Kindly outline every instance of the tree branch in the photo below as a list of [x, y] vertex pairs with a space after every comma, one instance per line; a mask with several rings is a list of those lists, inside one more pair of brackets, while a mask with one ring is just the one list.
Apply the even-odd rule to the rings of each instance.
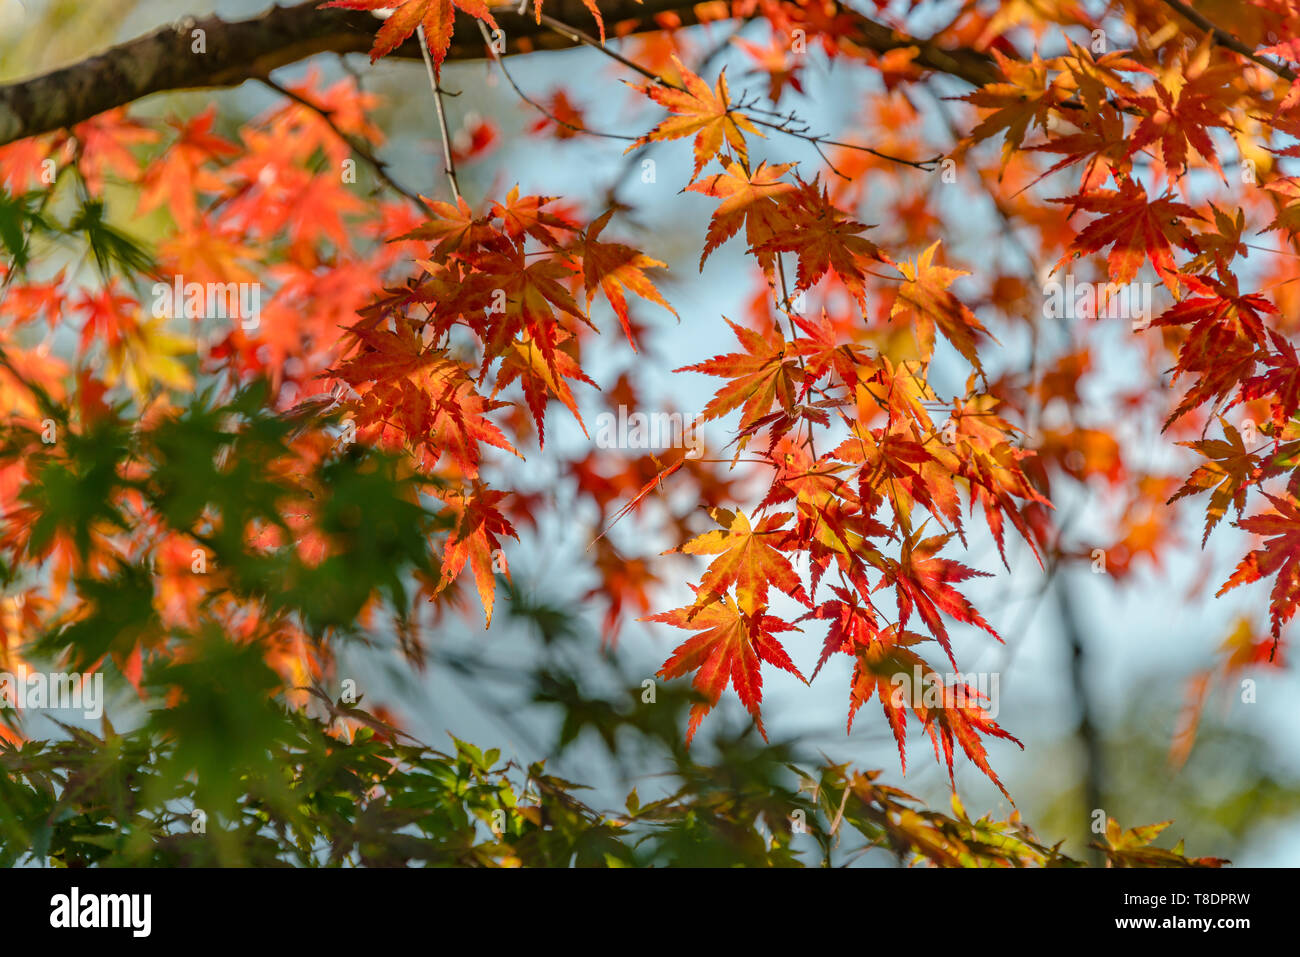
[[[159, 92], [228, 87], [269, 76], [272, 71], [321, 53], [368, 53], [382, 21], [365, 12], [318, 8], [319, 0], [310, 0], [288, 7], [274, 7], [248, 20], [228, 21], [216, 16], [185, 19], [50, 73], [0, 86], [0, 145], [26, 137], [69, 127], [106, 111]], [[514, 7], [493, 12], [505, 36], [508, 54], [572, 47], [574, 43], [537, 24], [531, 13], [519, 14]], [[652, 15], [682, 7], [682, 0], [615, 0], [605, 5], [611, 20], [645, 20], [653, 28]], [[486, 52], [472, 17], [458, 11], [455, 32], [447, 60], [485, 59]], [[589, 16], [579, 0], [551, 0], [550, 5], [575, 17]], [[407, 59], [422, 60], [419, 43], [413, 36], [391, 55]], [[194, 52], [197, 30], [201, 30], [205, 52]], [[697, 22], [689, 7], [679, 13], [687, 23]]]
[[451, 136], [447, 122], [442, 90], [434, 64], [431, 57], [424, 28], [421, 23], [416, 32], [434, 99], [435, 107], [443, 154], [444, 172], [448, 180], [453, 197], [458, 205], [461, 201], [461, 194], [452, 149]]
[[430, 207], [419, 195], [407, 189], [393, 179], [388, 171], [387, 164], [378, 158], [370, 147], [363, 141], [344, 132], [336, 123], [331, 112], [292, 90], [283, 86], [269, 78], [259, 78], [262, 83], [275, 92], [311, 110], [323, 120], [340, 140], [370, 165], [380, 180], [392, 190], [414, 203], [427, 215], [431, 212]]
[[1245, 44], [1239, 39], [1218, 26], [1196, 10], [1180, 0], [1164, 0], [1165, 4], [1175, 10], [1190, 22], [1202, 30], [1211, 33], [1216, 43], [1260, 65], [1282, 78], [1294, 82], [1297, 78], [1297, 73], [1290, 68], [1267, 59]]
[[[254, 18], [231, 22], [212, 16], [170, 24], [90, 58], [52, 72], [0, 86], [0, 144], [76, 125], [101, 113], [155, 93], [236, 86], [248, 80], [267, 78], [272, 71], [321, 53], [364, 53], [370, 49], [380, 21], [367, 13], [334, 9], [318, 9], [318, 0], [274, 8]], [[910, 37], [842, 8], [858, 25], [858, 36], [842, 42], [850, 53], [854, 48], [882, 53], [901, 47], [918, 46], [917, 64], [981, 86], [999, 76], [991, 60], [981, 52], [965, 49], [945, 49], [932, 42]], [[632, 33], [658, 29], [654, 16], [671, 12], [682, 26], [697, 25], [713, 5], [696, 6], [684, 0], [600, 0], [607, 24], [630, 24]], [[572, 32], [561, 33], [512, 6], [492, 9], [505, 37], [507, 54], [571, 48], [581, 42]], [[488, 55], [473, 18], [459, 12], [448, 61], [485, 59]], [[583, 22], [590, 16], [580, 0], [548, 0], [546, 10], [560, 22]], [[417, 60], [423, 57], [414, 37], [393, 52], [395, 56]], [[197, 29], [202, 31], [204, 52], [195, 52]]]

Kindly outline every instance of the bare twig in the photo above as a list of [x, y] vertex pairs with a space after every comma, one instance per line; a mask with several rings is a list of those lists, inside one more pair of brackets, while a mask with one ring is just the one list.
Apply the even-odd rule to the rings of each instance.
[[[373, 47], [376, 19], [363, 11], [320, 9], [319, 0], [303, 0], [290, 6], [274, 7], [248, 20], [229, 21], [215, 15], [168, 25], [46, 74], [0, 85], [0, 144], [74, 125], [106, 111], [162, 91], [235, 86], [320, 53], [362, 53]], [[880, 52], [917, 46], [916, 65], [948, 74], [978, 86], [995, 80], [1000, 74], [988, 56], [975, 50], [942, 47], [932, 41], [910, 37], [843, 6], [836, 13], [853, 26], [852, 35], [844, 39], [859, 49]], [[562, 49], [577, 44], [600, 45], [572, 27], [538, 23], [533, 15], [494, 5], [491, 11], [507, 39], [506, 54]], [[659, 30], [655, 15], [671, 12], [684, 27], [699, 23], [704, 5], [682, 0], [600, 0], [606, 21], [631, 23], [634, 33]], [[478, 60], [486, 56], [470, 14], [457, 10], [455, 30], [445, 57], [449, 61]], [[411, 37], [389, 55], [401, 59], [420, 59], [424, 55], [417, 38]], [[202, 30], [207, 39], [206, 56], [191, 55], [192, 30]], [[548, 0], [563, 11], [567, 0]], [[576, 12], [577, 0], [567, 3]], [[733, 18], [746, 23], [746, 15]]]
[[[746, 115], [751, 122], [762, 127], [804, 140], [814, 145], [831, 166], [821, 147], [826, 145], [864, 152], [886, 160], [927, 172], [931, 172], [941, 157], [918, 161], [890, 155], [862, 145], [845, 143], [802, 131], [791, 126], [793, 119], [776, 122]], [[685, 88], [638, 64], [603, 44], [597, 39], [577, 28], [572, 27], [546, 14], [541, 14], [541, 22], [563, 36], [599, 51], [654, 83], [677, 91], [686, 92]]]
[[567, 122], [554, 114], [523, 91], [513, 77], [504, 60], [492, 47], [492, 42], [485, 23], [479, 20], [478, 24], [485, 41], [492, 52], [492, 57], [517, 95], [529, 105], [557, 124], [578, 133], [604, 138], [626, 141], [634, 141], [638, 138], [632, 136], [596, 131]]
[[461, 197], [451, 146], [451, 140], [446, 119], [442, 90], [430, 55], [426, 36], [422, 24], [417, 29], [419, 43], [431, 87], [433, 92], [443, 151], [444, 163], [444, 172], [448, 179], [453, 196], [459, 204]]
[[419, 206], [427, 214], [431, 212], [426, 202], [417, 194], [410, 191], [394, 180], [387, 170], [387, 164], [376, 156], [364, 142], [344, 132], [333, 119], [332, 113], [292, 90], [267, 77], [260, 77], [260, 82], [277, 93], [313, 111], [330, 127], [331, 131], [353, 151], [369, 164], [383, 183], [392, 190]]

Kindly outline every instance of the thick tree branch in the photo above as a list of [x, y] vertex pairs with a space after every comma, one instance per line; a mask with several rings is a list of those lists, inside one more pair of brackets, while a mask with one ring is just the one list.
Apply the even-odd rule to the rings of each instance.
[[[321, 53], [364, 53], [370, 50], [381, 21], [367, 13], [334, 9], [318, 10], [319, 0], [273, 8], [249, 20], [227, 21], [215, 16], [180, 21], [64, 68], [0, 87], [0, 144], [73, 125], [108, 110], [155, 93], [178, 90], [236, 86], [248, 80], [265, 78], [274, 70]], [[510, 53], [567, 48], [575, 44], [513, 8], [494, 12]], [[455, 32], [448, 60], [484, 59], [486, 52], [473, 18], [458, 12]], [[683, 6], [681, 0], [616, 0], [608, 5], [610, 20], [646, 18], [649, 29], [651, 15]], [[550, 5], [577, 19], [590, 16], [578, 0], [551, 0]], [[392, 55], [417, 60], [422, 58], [418, 42], [412, 37]], [[204, 53], [194, 53], [194, 30], [202, 30]]]
[[[266, 78], [273, 70], [321, 53], [363, 53], [369, 50], [380, 21], [369, 14], [335, 9], [320, 10], [317, 0], [274, 8], [254, 18], [230, 22], [214, 16], [174, 23], [87, 59], [43, 75], [0, 86], [0, 144], [67, 127], [149, 95], [167, 91], [236, 86], [248, 80]], [[859, 15], [844, 11], [856, 20], [860, 35], [845, 43], [881, 53], [900, 47], [918, 46], [917, 64], [981, 86], [997, 78], [997, 71], [985, 54], [970, 50], [947, 50], [934, 43], [909, 37]], [[599, 0], [607, 25], [632, 22], [634, 31], [655, 29], [654, 16], [671, 12], [683, 26], [700, 23], [699, 11], [708, 9], [716, 16], [716, 4], [702, 9], [682, 0]], [[493, 10], [510, 54], [569, 48], [578, 42], [512, 7]], [[473, 19], [459, 12], [448, 60], [484, 59], [488, 55]], [[585, 23], [591, 17], [580, 0], [548, 0], [546, 10], [562, 23]], [[420, 60], [419, 44], [412, 37], [394, 55]], [[202, 30], [205, 52], [195, 53], [195, 30]]]
[[1216, 43], [1266, 68], [1281, 78], [1294, 82], [1298, 75], [1291, 69], [1263, 57], [1236, 37], [1218, 26], [1196, 10], [1180, 0], [1164, 0], [1165, 4], [1177, 11], [1185, 18], [1202, 30], [1212, 34]]

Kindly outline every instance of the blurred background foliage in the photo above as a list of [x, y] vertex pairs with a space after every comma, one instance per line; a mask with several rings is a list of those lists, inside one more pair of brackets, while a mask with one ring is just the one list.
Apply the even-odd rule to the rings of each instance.
[[[993, 817], [969, 817], [961, 804], [939, 813], [950, 795], [946, 778], [919, 750], [906, 782], [919, 801], [884, 784], [899, 777], [891, 742], [878, 730], [841, 740], [842, 702], [836, 701], [769, 745], [757, 739], [739, 707], [726, 706], [688, 753], [681, 739], [692, 694], [684, 683], [645, 685], [651, 653], [601, 647], [587, 605], [559, 574], [543, 529], [536, 534], [533, 582], [500, 580], [508, 613], [485, 644], [444, 621], [425, 649], [429, 682], [397, 655], [403, 636], [356, 628], [332, 683], [305, 683], [292, 698], [272, 694], [279, 683], [258, 646], [233, 643], [197, 622], [190, 631], [159, 628], [147, 595], [132, 599], [130, 567], [110, 594], [84, 596], [93, 609], [80, 628], [47, 636], [35, 655], [80, 645], [92, 660], [116, 631], [150, 632], [189, 649], [187, 656], [141, 677], [142, 698], [125, 676], [109, 668], [112, 722], [26, 729], [35, 738], [0, 748], [0, 862], [7, 866], [272, 865], [816, 865], [1144, 863], [1140, 851], [1184, 836], [1193, 854], [1232, 859], [1268, 858], [1270, 844], [1300, 845], [1300, 770], [1276, 727], [1210, 701], [1186, 765], [1171, 771], [1168, 755], [1197, 655], [1099, 694], [1104, 779], [1089, 783], [1068, 691], [1054, 702], [1032, 701], [1003, 721], [1027, 742], [1023, 760], [994, 761], [1034, 832], [1006, 805]], [[385, 589], [398, 607], [430, 557], [406, 531], [438, 520], [402, 493], [400, 477], [371, 460], [330, 463], [336, 521], [346, 507], [389, 509], [364, 518], [364, 528], [391, 527], [389, 540], [352, 535], [349, 561], [307, 569], [249, 554], [237, 542], [214, 543], [235, 591], [279, 601], [320, 630], [352, 623], [365, 596]], [[96, 0], [92, 10], [76, 0], [0, 0], [0, 75], [8, 79], [60, 65], [122, 37], [213, 5]], [[102, 267], [140, 268], [166, 218], [122, 216], [109, 189], [108, 212], [85, 204], [45, 211], [6, 193], [0, 213], [0, 237], [12, 259], [25, 253], [13, 230], [81, 237]], [[71, 451], [79, 467], [46, 474], [44, 510], [76, 537], [108, 499], [93, 460], [132, 448], [130, 424], [110, 418]], [[398, 178], [430, 193], [436, 165], [429, 129], [395, 121], [428, 111], [399, 70], [389, 67], [366, 81], [384, 99], [374, 121], [398, 133], [385, 151]], [[517, 136], [530, 119], [507, 88], [480, 82], [482, 65], [448, 69], [465, 83], [452, 109], [505, 117], [501, 161], [461, 173], [480, 194], [519, 151]], [[222, 416], [199, 401], [151, 451], [157, 474], [196, 460], [193, 447], [221, 441]], [[265, 475], [249, 472], [223, 485], [215, 474], [194, 478], [205, 501], [227, 494], [227, 508], [255, 508]], [[643, 223], [682, 263], [694, 259], [703, 220], [670, 219]], [[219, 93], [222, 127], [231, 131], [270, 100], [264, 90]], [[1167, 833], [1093, 832], [1089, 796], [1099, 793], [1105, 816], [1126, 823], [1177, 820]], [[207, 93], [155, 97], [134, 109], [145, 116], [195, 112], [213, 98]], [[152, 489], [164, 511], [187, 512], [186, 489], [164, 481]], [[455, 737], [437, 747], [417, 739], [466, 726], [488, 751]], [[988, 786], [963, 780], [968, 803], [998, 801]], [[369, 690], [348, 703], [337, 684], [351, 673]], [[539, 83], [562, 74], [567, 53], [537, 66]], [[848, 749], [881, 766], [884, 774], [839, 763]], [[1221, 637], [1208, 627], [1187, 644], [1211, 649]], [[9, 435], [10, 454], [27, 454], [34, 439]], [[256, 12], [264, 3], [221, 4], [228, 15]], [[1066, 714], [1061, 721], [1035, 720], [1039, 708]], [[281, 444], [287, 436], [253, 432], [254, 439]]]

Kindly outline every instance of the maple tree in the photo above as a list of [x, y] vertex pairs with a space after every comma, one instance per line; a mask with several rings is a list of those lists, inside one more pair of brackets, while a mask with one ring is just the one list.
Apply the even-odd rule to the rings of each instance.
[[[1080, 864], [1010, 815], [971, 820], [955, 790], [963, 761], [1012, 799], [998, 771], [1026, 746], [959, 666], [963, 653], [1020, 639], [1013, 616], [983, 606], [981, 583], [1015, 577], [1049, 583], [1090, 564], [1116, 587], [1183, 550], [1178, 517], [1204, 501], [1201, 548], [1235, 535], [1236, 569], [1196, 601], [1256, 585], [1268, 621], [1232, 632], [1217, 670], [1197, 674], [1169, 756], [1186, 763], [1214, 677], [1280, 667], [1300, 597], [1300, 362], [1294, 349], [1300, 180], [1285, 173], [1300, 131], [1294, 4], [1252, 0], [1225, 22], [1221, 3], [968, 3], [939, 15], [918, 1], [845, 6], [808, 0], [500, 5], [481, 0], [333, 0], [143, 37], [82, 65], [0, 87], [0, 403], [0, 570], [7, 606], [0, 665], [107, 672], [150, 706], [142, 726], [34, 742], [13, 708], [0, 725], [0, 859], [78, 862], [634, 863], [798, 863], [789, 816], [799, 809], [828, 863], [842, 824], [907, 860], [949, 866]], [[653, 683], [666, 702], [642, 713], [591, 695], [550, 666], [530, 676], [533, 699], [562, 709], [561, 752], [589, 727], [615, 752], [620, 730], [663, 747], [683, 788], [662, 800], [599, 811], [539, 763], [522, 768], [458, 739], [451, 755], [415, 741], [397, 714], [339, 696], [342, 649], [391, 634], [411, 669], [426, 667], [430, 630], [530, 614], [509, 562], [513, 549], [552, 521], [582, 527], [602, 652], [676, 631]], [[614, 139], [616, 160], [708, 217], [687, 258], [750, 293], [727, 317], [685, 308], [679, 255], [620, 189], [533, 193], [504, 174], [461, 182], [498, 144], [500, 117], [450, 130], [445, 85], [475, 58], [519, 95], [533, 136], [566, 149]], [[811, 696], [832, 696], [833, 662], [846, 664], [846, 728], [882, 719], [903, 771], [918, 728], [954, 791], [951, 816], [846, 765], [800, 766], [798, 788], [778, 779], [790, 756], [765, 728], [764, 677], [784, 670]], [[420, 97], [438, 126], [439, 181], [413, 191], [381, 153], [396, 123], [360, 69], [329, 82], [316, 67], [282, 84], [271, 71], [325, 52], [424, 62]], [[645, 376], [709, 385], [694, 444], [606, 449], [593, 441], [595, 416], [650, 406]], [[259, 82], [275, 105], [250, 118], [205, 108], [160, 120], [130, 105], [146, 93]], [[716, 735], [750, 790], [730, 806], [695, 740], [731, 689], [761, 737]], [[1115, 866], [1217, 866], [1153, 844], [1163, 824], [1124, 829], [1107, 815], [1094, 859]], [[511, 71], [519, 54], [580, 45], [586, 80], [530, 97]], [[1153, 422], [1164, 455], [1137, 455], [1087, 396], [1108, 385], [1125, 415]], [[838, 134], [805, 92], [819, 70], [865, 82]], [[107, 820], [95, 758], [158, 772]], [[661, 330], [688, 326], [722, 331], [733, 351], [661, 354]], [[207, 808], [230, 824], [211, 846], [179, 833], [176, 800]], [[1047, 286], [1067, 278], [1090, 298], [1069, 316], [1046, 309]], [[369, 809], [348, 818], [325, 794], [323, 766]], [[1115, 516], [1079, 533], [1073, 504], [1091, 494]], [[619, 77], [616, 119], [591, 92], [605, 68]], [[1133, 361], [1124, 384], [1104, 369], [1117, 331]], [[1114, 316], [1137, 285], [1151, 314]], [[220, 702], [233, 687], [258, 700], [247, 714]], [[548, 645], [554, 639], [553, 609], [531, 608]], [[975, 206], [993, 235], [965, 235]], [[607, 375], [612, 350], [630, 373]]]

